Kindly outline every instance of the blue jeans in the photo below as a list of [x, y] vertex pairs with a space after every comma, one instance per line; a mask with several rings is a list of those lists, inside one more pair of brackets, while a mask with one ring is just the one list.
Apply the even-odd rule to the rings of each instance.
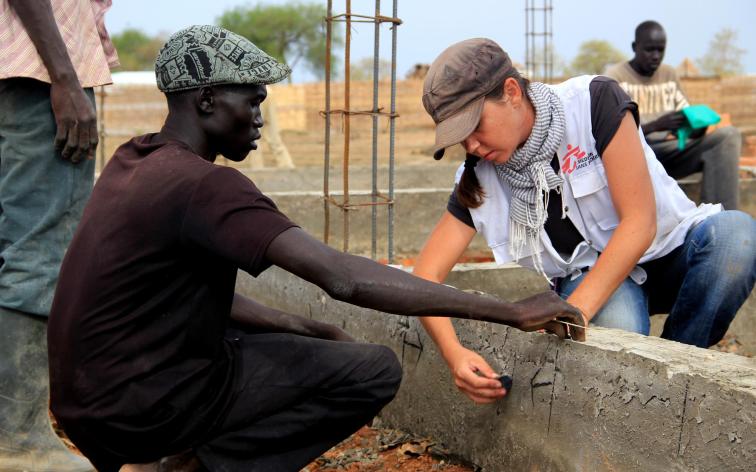
[[[747, 214], [737, 211], [724, 211], [707, 218], [689, 231], [683, 244], [662, 258], [642, 264], [648, 275], [647, 281], [641, 286], [628, 277], [591, 321], [594, 325], [621, 329], [647, 335], [650, 327], [649, 314], [669, 313], [661, 337], [701, 347], [709, 347], [721, 340], [738, 310], [752, 291], [756, 277], [756, 220]], [[566, 299], [582, 281], [585, 273], [573, 280], [566, 278], [558, 279], [556, 285], [557, 294]]]
[[[93, 185], [94, 160], [86, 160], [75, 164], [63, 159], [54, 146], [56, 126], [51, 106], [49, 84], [30, 79], [15, 78], [0, 80], [0, 181], [0, 307], [37, 315], [48, 316], [62, 259], [75, 230]], [[94, 95], [91, 88], [85, 91], [94, 105]]]

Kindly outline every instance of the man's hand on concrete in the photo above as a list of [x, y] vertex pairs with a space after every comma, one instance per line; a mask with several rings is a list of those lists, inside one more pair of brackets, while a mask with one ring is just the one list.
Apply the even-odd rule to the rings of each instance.
[[507, 392], [502, 386], [498, 379], [500, 374], [495, 373], [484, 359], [476, 353], [463, 347], [459, 346], [447, 359], [455, 384], [460, 391], [477, 404], [486, 404], [491, 403], [505, 396]]
[[78, 83], [59, 83], [53, 82], [51, 86], [50, 95], [57, 128], [55, 139], [56, 149], [60, 150], [63, 158], [69, 160], [73, 163], [77, 163], [84, 159], [93, 159], [98, 142], [98, 136], [95, 110], [92, 104]]
[[[563, 339], [570, 338], [579, 341], [585, 341], [585, 331], [586, 321], [580, 310], [563, 300], [554, 291], [547, 291], [519, 301], [514, 304], [521, 313], [519, 320], [513, 326], [525, 331], [534, 331], [543, 329], [556, 335]], [[560, 321], [571, 324], [566, 325]]]

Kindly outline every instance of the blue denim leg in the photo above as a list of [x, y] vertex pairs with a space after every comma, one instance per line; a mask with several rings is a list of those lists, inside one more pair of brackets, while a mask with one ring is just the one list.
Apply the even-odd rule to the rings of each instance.
[[[592, 319], [590, 323], [597, 326], [612, 328], [648, 335], [650, 330], [650, 324], [647, 295], [643, 287], [637, 284], [628, 277], [617, 289], [598, 313]], [[568, 278], [558, 279], [556, 286], [557, 293], [564, 299], [568, 298], [582, 281], [587, 272], [585, 272], [574, 280]]]
[[709, 217], [690, 230], [680, 251], [669, 261], [667, 271], [672, 279], [674, 273], [681, 274], [680, 288], [662, 332], [664, 338], [705, 348], [717, 343], [724, 335], [736, 313], [752, 291], [756, 277], [756, 220], [741, 211], [725, 211]]
[[[30, 79], [0, 79], [0, 208], [0, 306], [36, 315], [48, 315], [62, 258], [77, 225], [93, 184], [94, 160], [89, 160], [74, 164], [64, 160], [54, 148], [54, 139], [56, 128], [49, 97], [49, 85]], [[87, 95], [94, 104], [93, 89], [86, 89]]]

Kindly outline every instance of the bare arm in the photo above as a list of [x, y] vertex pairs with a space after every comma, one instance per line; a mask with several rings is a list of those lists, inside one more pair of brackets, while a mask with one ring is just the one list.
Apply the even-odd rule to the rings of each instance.
[[[432, 233], [421, 254], [415, 272], [428, 281], [363, 258], [340, 253], [315, 240], [297, 228], [288, 229], [272, 242], [266, 255], [272, 262], [322, 287], [334, 298], [383, 311], [414, 316], [431, 315], [420, 319], [440, 349], [455, 378], [456, 386], [477, 403], [490, 403], [506, 393], [492, 369], [479, 355], [461, 346], [448, 316], [498, 322], [526, 330], [545, 328], [565, 337], [564, 326], [553, 321], [558, 318], [575, 324], [584, 325], [582, 315], [552, 292], [546, 292], [516, 303], [511, 303], [467, 293], [439, 284], [447, 275], [474, 235], [473, 230], [446, 213]], [[584, 329], [576, 329], [572, 336], [578, 340], [585, 340]]]
[[[508, 325], [528, 331], [544, 328], [564, 335], [563, 327], [554, 320], [558, 318], [571, 323], [583, 324], [580, 313], [553, 294], [534, 304], [530, 299], [516, 304], [466, 293], [449, 287], [426, 281], [398, 269], [379, 264], [369, 259], [339, 252], [317, 240], [299, 228], [290, 228], [274, 239], [267, 249], [266, 256], [272, 263], [322, 288], [334, 299], [373, 309], [391, 313], [412, 316], [448, 316], [494, 322]], [[584, 339], [584, 330], [576, 330], [575, 339]]]
[[[445, 317], [421, 317], [421, 322], [435, 343], [448, 366], [458, 389], [476, 403], [481, 404], [490, 403], [506, 394], [499, 381], [495, 380], [498, 375], [480, 355], [466, 348], [460, 343], [450, 319]], [[475, 234], [475, 230], [460, 221], [447, 211], [441, 218], [427, 240], [419, 256], [413, 274], [428, 280], [439, 283], [444, 281], [461, 255], [471, 242]]]
[[[417, 260], [413, 273], [417, 276], [436, 283], [442, 283], [446, 278], [475, 235], [475, 230], [460, 221], [449, 212], [445, 212], [427, 240]], [[448, 363], [462, 346], [459, 342], [450, 319], [445, 317], [422, 317], [420, 320], [426, 330], [438, 347], [441, 354]]]
[[568, 299], [569, 302], [577, 307], [590, 319], [597, 313], [619, 286], [627, 277], [654, 239], [656, 232], [656, 211], [653, 188], [635, 123], [629, 111], [624, 117], [614, 137], [610, 142], [602, 157], [614, 206], [618, 214], [620, 222], [595, 265]]
[[63, 40], [58, 29], [49, 0], [9, 0], [9, 4], [15, 11], [36, 48], [51, 78], [50, 96], [57, 127], [55, 142], [56, 148], [60, 149], [63, 157], [75, 163], [94, 156], [98, 140], [95, 109], [82, 89]]
[[268, 307], [237, 293], [234, 298], [231, 310], [231, 318], [244, 330], [254, 332], [268, 332], [289, 333], [318, 338], [345, 341], [353, 341], [352, 337], [338, 327], [328, 324]]

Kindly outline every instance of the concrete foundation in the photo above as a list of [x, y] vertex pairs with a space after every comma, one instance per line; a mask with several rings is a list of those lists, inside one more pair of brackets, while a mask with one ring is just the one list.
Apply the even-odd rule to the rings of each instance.
[[[397, 397], [381, 414], [386, 425], [435, 438], [456, 453], [490, 471], [752, 471], [756, 460], [756, 361], [740, 356], [695, 348], [655, 338], [591, 327], [586, 343], [560, 340], [547, 334], [527, 333], [500, 325], [459, 321], [455, 324], [463, 344], [485, 356], [494, 368], [514, 376], [514, 385], [507, 398], [488, 406], [476, 406], [454, 388], [447, 369], [417, 319], [384, 314], [334, 301], [320, 289], [274, 267], [255, 279], [240, 272], [237, 290], [269, 305], [342, 326], [358, 339], [390, 346], [401, 360], [404, 368], [403, 385]], [[469, 267], [454, 271], [448, 282], [461, 287], [471, 280], [479, 290], [492, 275]], [[499, 284], [503, 294], [520, 297], [537, 288], [517, 275], [515, 284]]]
[[[394, 249], [397, 256], [394, 262], [401, 262], [404, 257], [418, 255], [428, 235], [445, 209], [451, 188], [427, 188], [437, 182], [452, 182], [456, 165], [440, 164], [430, 166], [406, 166], [398, 169], [396, 179], [403, 187], [396, 190]], [[292, 171], [265, 170], [252, 176], [260, 188], [273, 198], [281, 210], [308, 232], [322, 239], [324, 235], [324, 208], [321, 190], [280, 191], [284, 185], [281, 179], [285, 172], [290, 185], [302, 188], [316, 188], [315, 173], [297, 169]], [[514, 299], [546, 289], [545, 281], [531, 272], [515, 266], [503, 271], [489, 270], [496, 266], [477, 266], [469, 272], [462, 268], [451, 275], [461, 281], [450, 279], [449, 283], [458, 287], [480, 290], [508, 299]], [[368, 206], [349, 211], [349, 253], [371, 256], [371, 211]], [[731, 327], [731, 332], [741, 344], [743, 353], [756, 355], [756, 292], [754, 292], [737, 316]], [[343, 215], [337, 207], [330, 206], [329, 245], [339, 249], [343, 249]], [[378, 207], [376, 254], [379, 259], [387, 257], [387, 212], [385, 207]], [[743, 209], [756, 217], [756, 180], [741, 180], [741, 201]], [[490, 255], [490, 251], [484, 239], [478, 235], [473, 240], [468, 251], [479, 255]], [[370, 176], [369, 169], [357, 168], [351, 177], [355, 186], [363, 186]], [[695, 199], [699, 183], [694, 178], [680, 183], [684, 189]], [[666, 315], [652, 316], [652, 334], [660, 335]], [[368, 200], [369, 191], [353, 191], [356, 199]], [[380, 179], [385, 179], [385, 168]]]
[[[397, 256], [415, 255], [420, 251], [428, 235], [446, 208], [457, 166], [449, 163], [427, 166], [408, 166], [397, 169], [395, 197], [394, 236], [394, 249]], [[325, 215], [322, 186], [322, 173], [313, 169], [298, 169], [287, 171], [266, 169], [249, 175], [263, 191], [273, 199], [282, 211], [313, 235], [322, 238], [325, 231]], [[371, 255], [371, 225], [372, 211], [370, 207], [361, 207], [349, 211], [349, 253]], [[350, 193], [353, 202], [369, 202], [370, 192], [362, 189], [369, 188], [370, 171], [365, 168], [356, 168], [350, 176], [352, 189]], [[329, 245], [338, 248], [343, 248], [343, 217], [340, 208], [330, 205]], [[756, 217], [756, 178], [740, 181], [741, 209]], [[385, 206], [379, 206], [377, 221], [377, 258], [387, 257], [387, 240], [388, 214]], [[683, 188], [695, 201], [699, 192], [700, 182], [693, 178], [680, 182]], [[470, 247], [471, 251], [491, 253], [482, 237], [476, 236]], [[338, 201], [342, 199], [339, 175], [334, 174], [331, 179], [336, 185], [332, 186], [331, 195]], [[386, 182], [386, 169], [381, 169], [379, 182]], [[385, 195], [388, 191], [382, 186]]]
[[[495, 295], [504, 300], [517, 300], [548, 289], [548, 285], [544, 279], [532, 271], [513, 264], [498, 266], [494, 263], [482, 264], [458, 264], [455, 269], [448, 277], [446, 283], [464, 290], [476, 290]], [[754, 290], [738, 312], [727, 333], [734, 335], [741, 344], [739, 353], [752, 356], [756, 355], [756, 290]], [[660, 337], [667, 314], [658, 314], [651, 317], [651, 335]]]

